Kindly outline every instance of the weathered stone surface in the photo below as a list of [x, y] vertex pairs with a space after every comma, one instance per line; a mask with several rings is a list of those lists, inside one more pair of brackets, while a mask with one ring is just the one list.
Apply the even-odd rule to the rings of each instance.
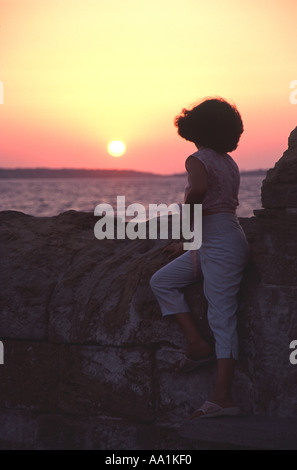
[[200, 449], [196, 441], [187, 438], [183, 439], [179, 434], [179, 426], [170, 425], [162, 423], [154, 425], [149, 424], [133, 423], [125, 420], [85, 416], [79, 416], [55, 414], [36, 414], [24, 411], [8, 410], [0, 410], [0, 450], [75, 450], [79, 449], [88, 450], [110, 450], [112, 455], [112, 451], [123, 450], [177, 450]]
[[[96, 240], [89, 261], [93, 262], [91, 267], [86, 266], [86, 251], [79, 252], [71, 266], [66, 268], [57, 283], [49, 302], [50, 322], [50, 338], [55, 341], [72, 342], [91, 342], [103, 345], [109, 345], [149, 344], [154, 336], [156, 342], [164, 340], [175, 340], [177, 334], [167, 334], [162, 327], [159, 311], [148, 283], [149, 278], [160, 263], [160, 245], [154, 241], [144, 240], [127, 243], [121, 251], [115, 241], [113, 245], [113, 251], [106, 254], [104, 260], [100, 260], [94, 265], [98, 252], [105, 251], [104, 246], [106, 242]], [[155, 326], [155, 331], [147, 336], [147, 326]], [[146, 263], [149, 257], [150, 264]]]
[[288, 148], [278, 162], [276, 163], [274, 168], [269, 170], [266, 177], [263, 182], [262, 187], [262, 205], [266, 208], [297, 208], [297, 126], [291, 133], [288, 142]]
[[39, 411], [53, 411], [57, 408], [58, 390], [58, 346], [46, 343], [29, 342], [5, 341], [5, 346], [4, 365], [1, 365], [0, 398], [0, 408], [23, 409]]
[[[96, 219], [93, 214], [70, 212], [51, 218], [36, 218], [12, 211], [1, 212], [1, 229], [0, 233], [1, 261], [0, 281], [3, 287], [0, 302], [0, 329], [2, 337], [45, 340], [49, 336], [51, 341], [78, 343], [88, 342], [117, 345], [134, 343], [138, 337], [141, 342], [145, 339], [146, 322], [160, 321], [159, 308], [152, 302], [154, 298], [146, 279], [168, 258], [159, 252], [169, 241], [153, 240], [108, 240], [100, 241], [94, 238], [94, 227]], [[162, 334], [160, 323], [155, 329], [156, 343]], [[170, 341], [170, 337], [166, 334], [166, 340]], [[144, 330], [142, 335], [138, 329]], [[150, 264], [146, 263], [149, 256]], [[173, 340], [177, 339], [174, 332]]]
[[0, 450], [28, 450], [37, 448], [37, 442], [38, 428], [36, 419], [32, 412], [0, 409]]
[[[209, 392], [214, 385], [216, 374], [216, 364], [205, 366], [194, 373], [172, 373], [174, 366], [182, 356], [182, 351], [178, 352], [169, 348], [161, 348], [156, 355], [156, 386], [159, 394], [159, 398], [157, 414], [158, 420], [169, 423], [179, 423], [183, 420], [188, 418], [205, 400], [209, 399]], [[252, 387], [253, 389], [253, 383], [245, 367], [239, 366], [236, 371], [234, 382], [234, 397], [244, 413], [253, 413], [253, 407], [254, 401]]]
[[296, 416], [286, 420], [279, 418], [269, 418], [262, 416], [253, 417], [251, 416], [240, 416], [235, 419], [231, 417], [222, 417], [215, 420], [194, 420], [181, 426], [181, 436], [193, 438], [194, 435], [198, 440], [213, 444], [215, 449], [217, 444], [221, 445], [224, 449], [237, 448], [244, 449], [287, 450], [297, 450], [297, 421]]
[[154, 421], [154, 402], [152, 376], [152, 355], [151, 351], [126, 350], [111, 348], [107, 349], [89, 346], [62, 346], [60, 353], [60, 382], [59, 409], [63, 412], [78, 414], [101, 415], [150, 421]]
[[255, 276], [256, 272], [260, 277], [259, 282], [266, 284], [290, 286], [297, 286], [297, 251], [296, 247], [297, 221], [297, 217], [283, 215], [279, 217], [265, 217], [246, 219], [240, 219], [242, 225], [252, 248], [252, 255], [251, 260], [253, 264], [252, 269]]
[[[241, 363], [245, 371], [245, 375], [250, 377], [253, 386], [252, 405], [251, 409], [254, 414], [258, 413], [284, 417], [293, 413], [297, 414], [297, 396], [291, 391], [297, 386], [296, 375], [296, 369], [289, 361], [290, 352], [289, 347], [292, 340], [297, 337], [296, 319], [294, 319], [296, 308], [297, 291], [296, 287], [271, 286], [259, 284], [253, 293], [255, 295], [248, 301], [246, 300], [239, 313], [242, 317], [239, 322], [239, 327], [241, 332], [240, 339], [240, 345]], [[241, 328], [244, 321], [246, 328], [244, 335]]]
[[[99, 242], [93, 235], [94, 215], [71, 212], [52, 218], [35, 218], [12, 212], [2, 214], [2, 242], [9, 247], [4, 258], [6, 277], [1, 278], [5, 297], [5, 312], [10, 311], [10, 317], [1, 315], [1, 338], [9, 338], [15, 330], [16, 337], [29, 340], [39, 334], [35, 325], [41, 325], [50, 343], [78, 344], [90, 346], [73, 346], [72, 352], [62, 348], [60, 362], [64, 370], [54, 370], [60, 377], [60, 404], [62, 411], [91, 413], [106, 410], [112, 417], [124, 410], [123, 416], [127, 416], [126, 407], [112, 407], [95, 393], [102, 380], [105, 395], [118, 388], [120, 395], [131, 396], [127, 381], [123, 391], [116, 379], [99, 374], [108, 358], [113, 357], [114, 364], [122, 364], [124, 376], [126, 363], [132, 383], [137, 383], [137, 372], [143, 360], [143, 348], [148, 348], [149, 355], [156, 349], [156, 371], [159, 384], [152, 399], [151, 371], [154, 360], [151, 356], [144, 361], [145, 378], [143, 388], [146, 404], [154, 401], [160, 404], [159, 412], [169, 420], [170, 410], [162, 393], [168, 393], [176, 416], [182, 417], [204, 397], [204, 387], [197, 392], [195, 400], [189, 391], [187, 406], [175, 403], [174, 381], [178, 392], [180, 382], [170, 370], [169, 364], [184, 350], [185, 342], [175, 323], [169, 319], [162, 319], [158, 305], [149, 286], [150, 275], [167, 262], [167, 257], [162, 251], [167, 242], [158, 240], [106, 240]], [[285, 414], [296, 407], [295, 399], [284, 390], [290, 390], [294, 368], [289, 362], [289, 344], [297, 335], [297, 321], [295, 313], [297, 309], [296, 280], [297, 254], [295, 248], [296, 216], [283, 216], [240, 219], [252, 249], [252, 256], [243, 282], [238, 313], [239, 321], [241, 382], [247, 390], [253, 387], [253, 397], [244, 401], [246, 408], [253, 411]], [[207, 304], [203, 295], [202, 282], [185, 288], [186, 296], [201, 331], [211, 343], [212, 339], [206, 316]], [[4, 398], [13, 406], [32, 406], [29, 398], [20, 403], [9, 390], [9, 383], [6, 379]], [[33, 311], [33, 319], [26, 323], [18, 312], [14, 315], [13, 307], [16, 301], [21, 305], [26, 304], [28, 312]], [[85, 375], [83, 364], [96, 364], [99, 375]], [[135, 412], [141, 419], [153, 419], [154, 410], [148, 406], [148, 414], [143, 410]], [[131, 347], [137, 348], [138, 365], [130, 363]], [[159, 356], [168, 348], [176, 354], [169, 355], [163, 364]], [[273, 375], [276, 383], [270, 393], [265, 384], [270, 382]], [[39, 366], [43, 371], [47, 369], [46, 353]], [[45, 303], [38, 316], [33, 305]], [[22, 360], [15, 351], [15, 360], [21, 369]], [[83, 399], [83, 390], [89, 387], [89, 398]], [[48, 283], [52, 287], [45, 294], [42, 287]], [[12, 282], [14, 272], [19, 272], [16, 284]], [[34, 393], [26, 381], [27, 394]], [[11, 380], [16, 383], [19, 379], [16, 373]], [[29, 288], [22, 290], [22, 280]], [[21, 242], [22, 229], [26, 243]], [[210, 382], [206, 380], [206, 389], [210, 389]], [[188, 389], [195, 390], [195, 382]], [[6, 357], [9, 352], [8, 345], [5, 349]], [[165, 386], [172, 382], [167, 391]]]
[[[47, 321], [47, 300], [52, 288], [51, 282], [47, 275], [53, 268], [52, 263], [47, 263], [49, 254], [42, 243], [42, 234], [38, 235], [34, 230], [35, 226], [33, 217], [13, 211], [1, 214], [1, 236], [0, 241], [1, 259], [0, 282], [2, 286], [0, 300], [0, 330], [2, 336], [16, 338], [46, 339], [48, 326]], [[42, 276], [35, 276], [42, 270]]]
[[202, 367], [198, 372], [192, 374], [186, 373], [179, 373], [173, 372], [174, 365], [181, 359], [183, 353], [167, 348], [161, 348], [156, 355], [156, 386], [158, 390], [159, 399], [158, 406], [158, 419], [164, 422], [178, 423], [190, 416], [201, 404], [201, 400], [206, 400], [210, 390], [213, 385], [214, 379], [215, 366]]

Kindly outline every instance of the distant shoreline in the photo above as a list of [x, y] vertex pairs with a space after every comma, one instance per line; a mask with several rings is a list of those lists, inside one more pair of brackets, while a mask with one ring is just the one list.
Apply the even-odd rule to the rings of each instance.
[[[0, 179], [29, 179], [56, 178], [54, 179], [63, 178], [93, 178], [116, 177], [149, 177], [147, 178], [156, 177], [185, 177], [187, 173], [180, 173], [164, 175], [147, 172], [143, 172], [131, 170], [89, 169], [59, 169], [37, 168], [28, 168], [8, 169], [0, 168]], [[258, 169], [259, 170], [241, 171], [241, 176], [265, 176], [268, 170]]]

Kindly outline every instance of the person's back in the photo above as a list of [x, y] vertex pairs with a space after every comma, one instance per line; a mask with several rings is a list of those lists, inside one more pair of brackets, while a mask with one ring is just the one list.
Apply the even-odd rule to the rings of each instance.
[[[238, 167], [236, 163], [229, 154], [222, 154], [210, 148], [201, 148], [190, 156], [200, 159], [199, 160], [204, 164], [208, 179], [208, 189], [203, 201], [203, 214], [212, 213], [228, 212], [235, 213], [238, 205], [238, 196], [240, 181], [240, 176]], [[188, 183], [185, 189], [185, 199], [191, 187], [191, 183], [188, 177]]]

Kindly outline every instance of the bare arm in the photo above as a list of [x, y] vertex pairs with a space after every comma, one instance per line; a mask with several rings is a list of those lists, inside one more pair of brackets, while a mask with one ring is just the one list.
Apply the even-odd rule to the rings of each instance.
[[[191, 189], [186, 196], [184, 203], [191, 205], [191, 223], [193, 220], [193, 214], [194, 204], [201, 204], [204, 198], [208, 188], [208, 180], [206, 171], [204, 166], [202, 162], [196, 158], [190, 155], [186, 161], [186, 167], [189, 177], [191, 185]], [[183, 250], [183, 242], [182, 240], [179, 242], [174, 242], [164, 248], [164, 253], [168, 253], [171, 260], [182, 254]]]
[[193, 220], [193, 216], [194, 204], [201, 204], [205, 196], [208, 189], [208, 180], [207, 173], [205, 167], [202, 162], [198, 159], [192, 156], [187, 158], [185, 166], [189, 176], [191, 187], [188, 193], [184, 202], [191, 205], [191, 221]]

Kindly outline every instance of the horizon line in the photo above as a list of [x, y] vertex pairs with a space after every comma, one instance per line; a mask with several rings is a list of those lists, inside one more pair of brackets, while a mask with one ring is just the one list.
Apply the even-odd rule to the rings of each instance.
[[[13, 171], [11, 172], [19, 171], [50, 171], [48, 172], [55, 171], [53, 172], [60, 171], [68, 171], [99, 172], [129, 172], [149, 175], [156, 176], [182, 176], [187, 174], [186, 170], [183, 172], [165, 173], [167, 174], [159, 173], [155, 173], [150, 171], [129, 169], [107, 168], [86, 168], [80, 167], [82, 168], [63, 167], [59, 168], [41, 167], [18, 167], [12, 168], [0, 167], [0, 172], [5, 171]], [[262, 173], [266, 172], [270, 169], [260, 168], [249, 169], [251, 170], [243, 169], [239, 169], [239, 173], [253, 173], [257, 172]]]

